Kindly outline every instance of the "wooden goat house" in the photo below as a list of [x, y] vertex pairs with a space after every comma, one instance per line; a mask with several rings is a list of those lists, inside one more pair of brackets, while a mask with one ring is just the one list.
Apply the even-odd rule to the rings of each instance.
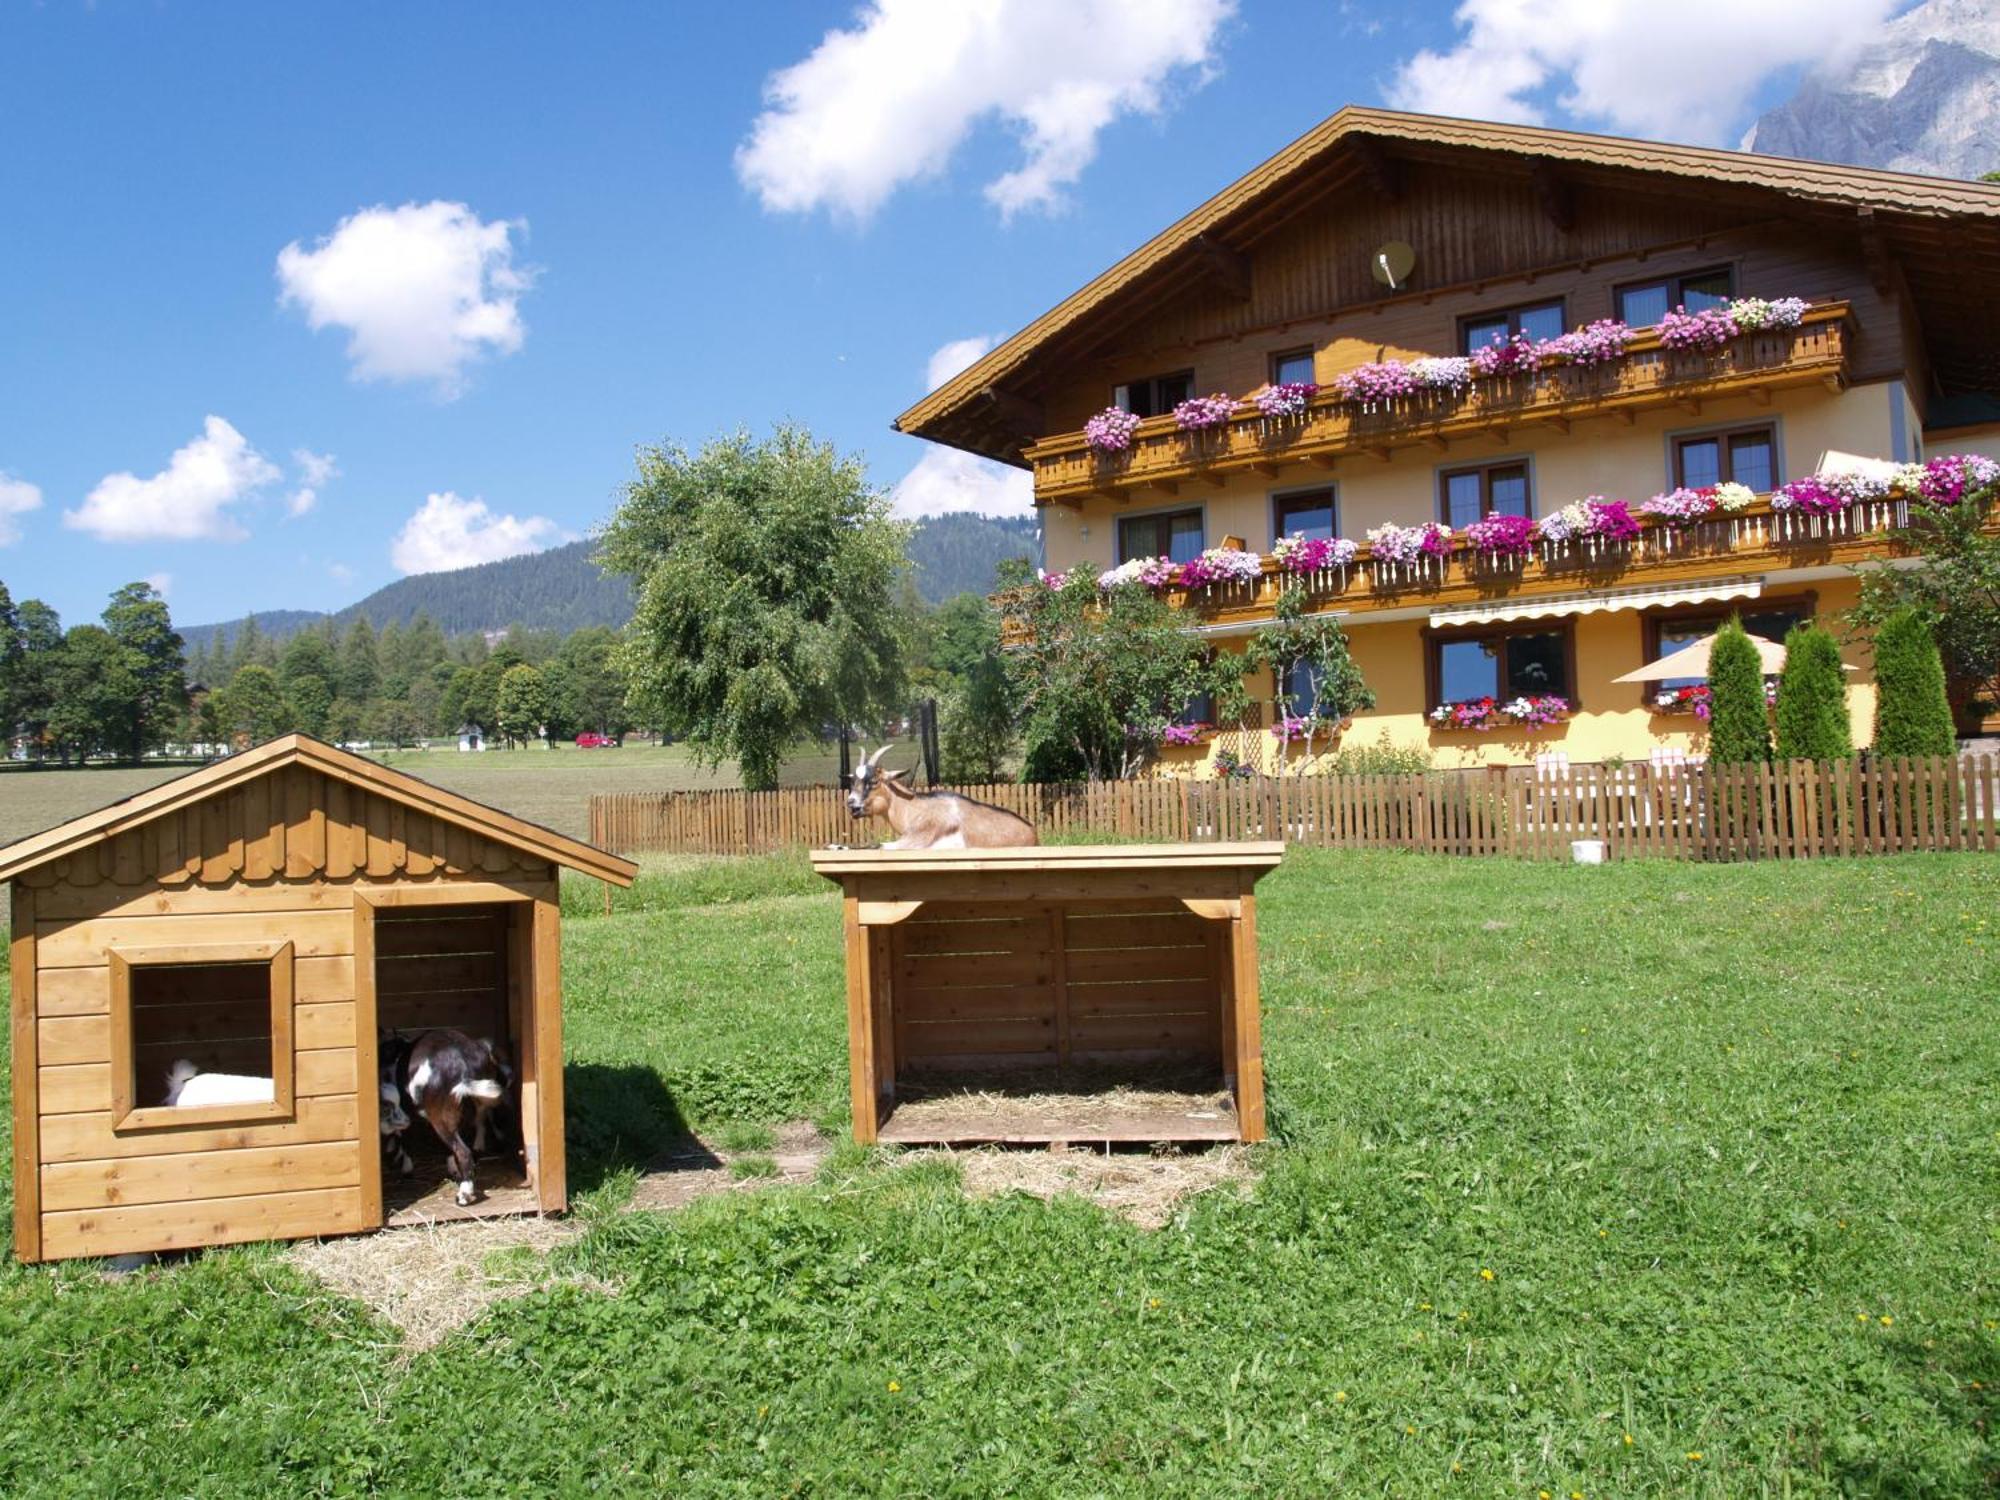
[[[425, 1200], [433, 1181], [384, 1187], [378, 1138], [377, 1027], [401, 1032], [451, 1026], [503, 1041], [516, 1059], [524, 1169], [469, 1213], [565, 1209], [559, 881], [562, 866], [626, 886], [637, 871], [627, 860], [297, 734], [190, 773], [0, 851], [0, 880], [12, 881], [11, 1005], [16, 1255], [26, 1262], [354, 1232], [456, 1212]], [[271, 1078], [269, 1098], [182, 1108], [167, 1104], [168, 1071], [185, 1059], [202, 1071]]]

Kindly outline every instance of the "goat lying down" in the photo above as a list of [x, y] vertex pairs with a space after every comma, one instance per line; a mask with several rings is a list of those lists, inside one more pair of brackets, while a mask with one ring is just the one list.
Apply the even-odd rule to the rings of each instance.
[[185, 1108], [242, 1103], [271, 1103], [275, 1097], [274, 1079], [270, 1077], [203, 1072], [190, 1060], [182, 1059], [174, 1063], [169, 1071], [165, 1103], [171, 1107]]
[[[408, 1042], [386, 1035], [381, 1042], [384, 1154], [392, 1153], [399, 1171], [407, 1175], [415, 1167], [400, 1137], [414, 1115], [421, 1115], [446, 1149], [460, 1207], [472, 1204], [478, 1195], [474, 1171], [475, 1155], [486, 1150], [490, 1114], [512, 1091], [515, 1075], [504, 1048], [455, 1030], [432, 1030]], [[468, 1110], [472, 1127], [471, 1144], [464, 1138]], [[403, 1122], [392, 1130], [391, 1107]], [[401, 1111], [405, 1100], [411, 1113]]]
[[914, 792], [905, 785], [905, 771], [879, 771], [878, 762], [889, 747], [885, 745], [863, 758], [852, 779], [846, 803], [853, 818], [880, 817], [896, 836], [879, 847], [894, 850], [946, 849], [1036, 846], [1040, 839], [1031, 823], [1001, 808], [947, 791]]

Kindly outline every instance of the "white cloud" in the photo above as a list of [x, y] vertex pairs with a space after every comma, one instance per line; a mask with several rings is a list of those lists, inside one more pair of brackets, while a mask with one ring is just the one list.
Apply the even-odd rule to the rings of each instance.
[[43, 502], [42, 493], [38, 486], [0, 471], [0, 546], [12, 545], [20, 540], [22, 534], [19, 517], [40, 508]]
[[929, 358], [926, 371], [926, 391], [933, 391], [974, 363], [997, 344], [998, 338], [984, 335], [974, 336], [951, 341], [938, 348]]
[[806, 212], [823, 207], [855, 220], [866, 219], [899, 187], [940, 174], [977, 124], [996, 119], [1020, 138], [1023, 163], [985, 185], [985, 194], [1007, 218], [1024, 209], [1054, 207], [1095, 156], [1099, 134], [1123, 114], [1157, 114], [1167, 103], [1167, 84], [1190, 70], [1202, 82], [1233, 0], [868, 0], [849, 29], [829, 31], [808, 57], [766, 79], [766, 108], [735, 155], [738, 175], [770, 211]]
[[173, 453], [165, 469], [145, 480], [125, 471], [107, 475], [88, 495], [79, 509], [64, 512], [64, 524], [108, 541], [207, 540], [238, 541], [249, 534], [226, 508], [281, 477], [279, 470], [254, 449], [230, 423], [216, 415], [207, 416], [203, 434]]
[[1802, 65], [1835, 68], [1865, 47], [1895, 7], [1894, 0], [1678, 0], [1668, 22], [1656, 0], [1463, 0], [1454, 17], [1464, 38], [1449, 52], [1421, 51], [1403, 64], [1388, 95], [1397, 108], [1449, 115], [1529, 123], [1544, 123], [1548, 113], [1535, 94], [1565, 83], [1555, 102], [1568, 116], [1646, 137], [1714, 144], [1733, 143], [1759, 83], [1781, 69]]
[[355, 569], [348, 565], [340, 562], [332, 562], [327, 565], [326, 570], [330, 577], [343, 584], [352, 582], [356, 575]]
[[891, 491], [894, 513], [905, 519], [961, 511], [1018, 516], [1032, 513], [1032, 477], [1028, 472], [947, 447], [933, 446]]
[[300, 483], [286, 498], [287, 515], [295, 518], [309, 513], [317, 504], [319, 489], [341, 473], [332, 454], [319, 455], [303, 448], [293, 449], [292, 458]]
[[172, 573], [162, 571], [149, 574], [142, 580], [163, 598], [169, 597], [173, 579]]
[[391, 543], [391, 561], [402, 573], [413, 574], [449, 570], [540, 551], [565, 539], [557, 522], [545, 517], [520, 518], [497, 514], [480, 498], [465, 499], [450, 491], [430, 494]]
[[533, 268], [514, 265], [512, 231], [526, 226], [517, 221], [484, 222], [464, 203], [436, 202], [365, 208], [343, 220], [310, 250], [293, 241], [276, 259], [283, 304], [301, 306], [314, 331], [333, 326], [349, 332], [348, 353], [356, 380], [433, 381], [444, 399], [456, 397], [464, 387], [467, 366], [487, 353], [510, 354], [521, 348], [525, 332], [517, 302], [533, 282]]

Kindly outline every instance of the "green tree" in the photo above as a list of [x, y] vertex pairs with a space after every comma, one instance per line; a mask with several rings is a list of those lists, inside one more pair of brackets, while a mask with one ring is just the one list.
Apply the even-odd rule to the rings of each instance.
[[2000, 536], [1987, 531], [1985, 523], [1993, 504], [1991, 493], [1975, 493], [1953, 507], [1912, 506], [1909, 525], [1897, 534], [1916, 555], [1893, 567], [1873, 566], [1861, 569], [1861, 599], [1850, 616], [1857, 625], [1878, 630], [1899, 610], [1915, 609], [1929, 621], [1950, 682], [1966, 697], [2000, 707]]
[[1738, 618], [1733, 617], [1716, 633], [1710, 653], [1708, 679], [1712, 694], [1708, 757], [1711, 763], [1721, 765], [1768, 763], [1771, 757], [1768, 709], [1764, 690], [1761, 657]]
[[837, 724], [868, 721], [896, 706], [905, 686], [903, 637], [895, 605], [908, 529], [892, 520], [887, 497], [869, 487], [862, 463], [788, 425], [760, 443], [743, 434], [709, 443], [695, 456], [677, 447], [647, 449], [601, 542], [600, 562], [638, 585], [637, 608], [617, 657], [635, 708], [646, 720], [683, 737], [708, 764], [734, 757], [748, 789], [773, 789], [786, 751]]
[[296, 728], [322, 739], [328, 735], [329, 714], [336, 694], [338, 671], [334, 650], [324, 635], [317, 631], [301, 631], [289, 641], [281, 655], [278, 671], [279, 680], [292, 707]]
[[253, 745], [291, 731], [294, 727], [292, 707], [274, 669], [251, 661], [237, 670], [223, 694], [218, 714], [221, 727], [226, 737], [244, 736]]
[[1873, 749], [1880, 756], [1934, 756], [1955, 754], [1956, 738], [1941, 657], [1928, 619], [1914, 607], [1892, 611], [1875, 632], [1874, 651], [1877, 688]]
[[46, 735], [59, 687], [57, 669], [62, 657], [65, 638], [58, 613], [39, 599], [21, 600], [18, 611], [22, 651], [16, 671], [16, 715], [22, 733], [38, 748]]
[[[1273, 620], [1253, 634], [1243, 654], [1248, 665], [1272, 670], [1279, 694], [1278, 712], [1287, 731], [1280, 739], [1280, 771], [1295, 737], [1308, 757], [1320, 732], [1334, 733], [1356, 713], [1374, 707], [1377, 700], [1351, 656], [1344, 632], [1336, 619], [1309, 615], [1305, 588], [1288, 584], [1275, 601]], [[1287, 683], [1299, 683], [1297, 693], [1286, 692]]]
[[235, 672], [243, 666], [253, 664], [271, 667], [276, 665], [276, 644], [262, 632], [254, 614], [246, 617], [236, 633], [228, 660], [229, 678], [232, 682]]
[[1777, 754], [1780, 759], [1839, 760], [1853, 755], [1845, 677], [1838, 644], [1830, 633], [1808, 622], [1794, 627], [1785, 638], [1786, 662], [1780, 678], [1776, 710]]
[[376, 695], [381, 675], [376, 636], [372, 625], [366, 616], [358, 616], [349, 627], [339, 649], [339, 667], [336, 695], [364, 705]]
[[1010, 653], [1010, 666], [1020, 699], [1025, 778], [1032, 781], [1125, 779], [1137, 776], [1152, 762], [1167, 728], [1205, 697], [1213, 705], [1205, 716], [1218, 723], [1242, 717], [1248, 705], [1242, 656], [1217, 653], [1188, 629], [1180, 613], [1148, 589], [1127, 585], [1102, 594], [1081, 568], [1058, 590], [1033, 581], [1011, 589], [1006, 606], [1022, 628], [1025, 641]]
[[174, 630], [166, 601], [150, 584], [136, 581], [119, 589], [112, 596], [102, 616], [107, 631], [123, 652], [131, 691], [124, 710], [123, 754], [136, 762], [146, 750], [160, 746], [179, 719], [186, 703], [186, 667], [182, 637]]
[[616, 665], [618, 637], [605, 627], [585, 627], [568, 636], [557, 653], [550, 679], [551, 715], [566, 735], [586, 729], [621, 739], [632, 728], [632, 717], [626, 705], [625, 683]]
[[943, 680], [939, 703], [940, 770], [946, 781], [979, 783], [999, 781], [1018, 738], [1019, 695], [1001, 646], [1000, 615], [989, 600], [975, 594], [961, 594], [947, 601], [926, 620], [924, 632], [933, 661]]
[[131, 654], [103, 627], [87, 624], [70, 628], [50, 665], [51, 697], [46, 730], [64, 760], [122, 751], [128, 741], [131, 703], [140, 688], [133, 674]]
[[20, 616], [8, 588], [0, 582], [0, 754], [4, 754], [17, 729], [21, 710], [21, 693], [25, 647]]
[[373, 740], [402, 748], [416, 739], [421, 732], [412, 709], [406, 700], [398, 698], [380, 700], [368, 722], [368, 733]]
[[507, 668], [500, 681], [496, 701], [496, 722], [501, 733], [510, 742], [526, 742], [541, 733], [549, 714], [549, 695], [541, 673], [536, 667], [525, 663]]
[[418, 734], [427, 736], [453, 733], [464, 720], [451, 717], [447, 704], [447, 696], [453, 679], [461, 669], [442, 659], [422, 671], [411, 685], [408, 702], [409, 709]]

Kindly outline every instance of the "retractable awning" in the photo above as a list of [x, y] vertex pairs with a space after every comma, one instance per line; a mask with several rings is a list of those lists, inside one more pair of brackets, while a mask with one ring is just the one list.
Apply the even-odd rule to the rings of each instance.
[[1571, 595], [1548, 595], [1486, 602], [1431, 612], [1430, 625], [1439, 628], [1561, 617], [1612, 611], [1684, 606], [1736, 599], [1755, 599], [1761, 595], [1764, 579], [1754, 578], [1677, 586], [1603, 590]]

